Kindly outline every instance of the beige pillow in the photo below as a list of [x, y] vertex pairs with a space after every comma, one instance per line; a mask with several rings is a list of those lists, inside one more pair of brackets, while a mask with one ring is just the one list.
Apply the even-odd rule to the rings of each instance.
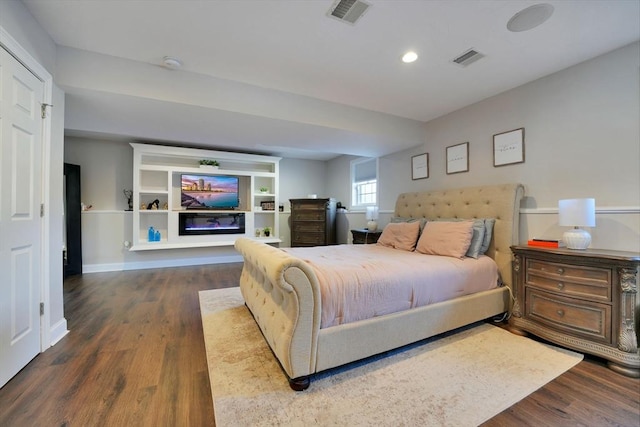
[[415, 249], [420, 230], [420, 222], [403, 223], [389, 223], [384, 229], [377, 242], [378, 245], [389, 247], [402, 250], [411, 251]]
[[464, 257], [470, 245], [473, 234], [473, 221], [448, 222], [442, 221], [428, 221], [417, 244], [416, 251], [426, 254], [449, 256], [459, 258]]

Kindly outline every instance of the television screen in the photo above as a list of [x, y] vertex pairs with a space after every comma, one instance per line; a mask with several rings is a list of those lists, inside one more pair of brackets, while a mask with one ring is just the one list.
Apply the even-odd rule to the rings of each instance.
[[190, 209], [229, 209], [239, 207], [239, 197], [238, 188], [239, 180], [237, 176], [183, 174], [181, 177], [181, 206]]

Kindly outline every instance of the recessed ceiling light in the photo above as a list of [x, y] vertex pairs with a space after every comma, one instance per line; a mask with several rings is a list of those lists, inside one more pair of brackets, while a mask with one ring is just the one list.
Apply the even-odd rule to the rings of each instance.
[[163, 65], [167, 68], [174, 70], [180, 69], [182, 66], [182, 62], [178, 59], [174, 57], [166, 56], [163, 59]]
[[530, 30], [542, 24], [550, 18], [554, 11], [554, 7], [550, 4], [544, 3], [536, 4], [526, 8], [517, 13], [508, 21], [507, 26], [508, 29], [513, 32], [520, 32]]
[[411, 51], [409, 51], [403, 55], [402, 60], [405, 63], [411, 63], [417, 60], [418, 56], [415, 52]]

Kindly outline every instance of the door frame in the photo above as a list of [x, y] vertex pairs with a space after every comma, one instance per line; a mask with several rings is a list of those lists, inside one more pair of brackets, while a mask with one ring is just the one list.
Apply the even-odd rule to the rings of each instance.
[[[47, 114], [42, 124], [42, 162], [41, 166], [42, 176], [42, 193], [39, 200], [45, 207], [42, 218], [41, 255], [41, 275], [40, 279], [41, 295], [41, 301], [44, 305], [44, 313], [40, 318], [40, 352], [44, 351], [50, 347], [51, 343], [50, 312], [51, 256], [49, 248], [50, 243], [51, 219], [50, 207], [52, 198], [49, 177], [51, 173], [51, 128], [52, 124], [51, 115]], [[51, 74], [0, 25], [0, 45], [5, 49], [44, 84], [44, 103], [51, 106], [53, 95], [53, 78]]]

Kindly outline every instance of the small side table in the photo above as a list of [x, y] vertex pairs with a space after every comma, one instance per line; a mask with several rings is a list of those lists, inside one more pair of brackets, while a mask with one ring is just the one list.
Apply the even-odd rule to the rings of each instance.
[[375, 231], [370, 231], [367, 229], [351, 229], [353, 244], [375, 244], [378, 240], [383, 231], [379, 230]]

